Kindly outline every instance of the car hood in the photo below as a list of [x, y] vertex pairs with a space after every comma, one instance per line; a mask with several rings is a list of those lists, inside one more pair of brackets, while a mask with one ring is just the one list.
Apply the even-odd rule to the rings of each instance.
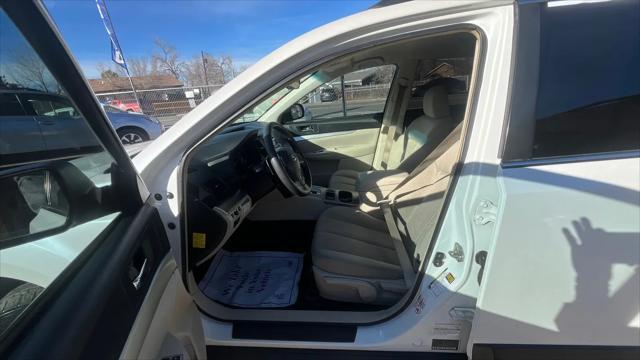
[[106, 112], [106, 114], [108, 118], [111, 122], [127, 122], [145, 120], [143, 121], [148, 121], [148, 117], [146, 115], [139, 113], [122, 113]]

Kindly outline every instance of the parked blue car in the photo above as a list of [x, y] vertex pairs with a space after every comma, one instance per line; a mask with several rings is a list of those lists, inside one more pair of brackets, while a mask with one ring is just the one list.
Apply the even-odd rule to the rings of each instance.
[[[0, 132], [2, 136], [0, 140], [0, 166], [11, 159], [18, 162], [28, 153], [59, 154], [59, 156], [72, 156], [70, 152], [77, 153], [91, 152], [93, 148], [98, 148], [99, 144], [95, 143], [95, 136], [80, 116], [67, 97], [61, 95], [39, 91], [18, 89], [0, 89]], [[159, 136], [164, 130], [162, 124], [156, 119], [146, 115], [137, 113], [128, 113], [109, 105], [103, 104], [106, 113], [124, 145], [152, 140]], [[37, 144], [33, 143], [35, 139], [39, 140]]]
[[139, 113], [124, 111], [114, 106], [107, 104], [102, 104], [107, 116], [118, 134], [122, 143], [128, 145], [155, 139], [165, 130], [160, 121], [153, 117]]

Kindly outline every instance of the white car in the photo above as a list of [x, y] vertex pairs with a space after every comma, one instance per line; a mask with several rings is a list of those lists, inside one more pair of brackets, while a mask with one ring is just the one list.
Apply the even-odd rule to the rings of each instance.
[[[76, 149], [72, 156], [31, 157], [27, 151], [16, 163], [0, 156], [0, 304], [0, 355], [9, 358], [149, 358], [172, 359], [237, 358], [432, 358], [453, 359], [594, 358], [637, 359], [640, 352], [640, 66], [640, 2], [383, 1], [372, 8], [313, 30], [281, 47], [239, 75], [130, 159], [41, 3], [1, 1], [0, 50], [25, 49], [40, 59], [48, 77], [73, 103], [101, 143], [100, 149]], [[315, 102], [312, 94], [341, 78], [341, 101]], [[0, 75], [11, 65], [0, 55]], [[18, 79], [8, 87], [26, 86]]]

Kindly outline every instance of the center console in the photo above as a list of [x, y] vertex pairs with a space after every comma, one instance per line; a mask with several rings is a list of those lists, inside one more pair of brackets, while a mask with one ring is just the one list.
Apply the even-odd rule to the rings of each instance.
[[350, 191], [327, 188], [316, 186], [312, 186], [310, 196], [314, 196], [320, 198], [326, 203], [334, 205], [353, 206], [359, 206], [360, 200], [359, 193]]

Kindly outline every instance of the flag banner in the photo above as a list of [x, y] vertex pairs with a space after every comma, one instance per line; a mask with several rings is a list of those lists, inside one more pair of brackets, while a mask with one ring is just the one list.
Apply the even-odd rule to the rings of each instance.
[[96, 4], [101, 18], [110, 39], [111, 44], [111, 48], [112, 60], [117, 64], [128, 70], [122, 51], [119, 44], [109, 15], [106, 8], [106, 5], [103, 0], [96, 0]]

